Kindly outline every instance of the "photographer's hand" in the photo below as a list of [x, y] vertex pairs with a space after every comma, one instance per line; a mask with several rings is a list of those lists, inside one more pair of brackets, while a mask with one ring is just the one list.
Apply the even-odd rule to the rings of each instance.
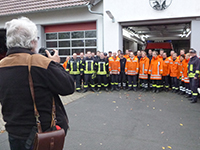
[[52, 59], [55, 63], [56, 62], [60, 63], [60, 58], [58, 54], [58, 50], [53, 49], [54, 53], [55, 52], [53, 56], [52, 57], [48, 50], [45, 50], [45, 51], [47, 54], [48, 58]]

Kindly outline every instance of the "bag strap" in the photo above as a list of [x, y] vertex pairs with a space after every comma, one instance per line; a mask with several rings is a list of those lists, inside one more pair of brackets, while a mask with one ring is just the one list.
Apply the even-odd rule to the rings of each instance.
[[[33, 102], [34, 108], [34, 113], [36, 120], [37, 127], [38, 131], [38, 133], [42, 133], [41, 123], [39, 119], [40, 116], [36, 106], [35, 97], [34, 89], [33, 84], [32, 76], [31, 73], [31, 69], [32, 55], [30, 55], [29, 58], [28, 64], [29, 80], [29, 85], [30, 89]], [[53, 97], [52, 115], [51, 126], [51, 127], [56, 126], [56, 112], [55, 101]]]

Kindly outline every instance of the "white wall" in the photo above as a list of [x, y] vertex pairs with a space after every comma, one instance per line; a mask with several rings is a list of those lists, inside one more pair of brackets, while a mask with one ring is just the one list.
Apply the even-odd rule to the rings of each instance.
[[[195, 17], [199, 16], [200, 18], [200, 1], [198, 0], [172, 0], [172, 2], [170, 6], [166, 9], [162, 11], [157, 11], [153, 9], [150, 5], [149, 0], [104, 0], [104, 18], [105, 29], [104, 33], [105, 37], [104, 39], [105, 45], [105, 49], [106, 51], [111, 50], [122, 49], [122, 44], [118, 44], [122, 42], [122, 40], [120, 36], [119, 38], [121, 28], [120, 23], [123, 22], [141, 21], [144, 20], [154, 20], [163, 19], [176, 18]], [[111, 12], [115, 19], [115, 23], [112, 23], [111, 19], [108, 16], [105, 12], [108, 10]]]
[[[21, 16], [25, 16], [27, 17], [37, 24], [39, 31], [43, 31], [43, 28], [42, 30], [41, 25], [63, 24], [68, 23], [84, 22], [93, 21], [97, 21], [97, 50], [101, 50], [100, 51], [103, 49], [102, 45], [102, 24], [103, 20], [102, 16], [94, 14], [92, 14], [88, 11], [87, 7], [81, 7], [77, 8], [71, 9], [66, 9], [53, 11], [49, 11], [37, 13], [23, 14], [10, 16], [0, 17], [0, 28], [4, 28], [4, 26], [5, 22], [10, 20], [14, 18], [17, 18]], [[93, 7], [92, 10], [95, 11], [99, 12], [103, 12], [103, 2], [100, 2], [100, 3]], [[42, 42], [44, 41], [41, 41], [40, 45], [42, 45]]]

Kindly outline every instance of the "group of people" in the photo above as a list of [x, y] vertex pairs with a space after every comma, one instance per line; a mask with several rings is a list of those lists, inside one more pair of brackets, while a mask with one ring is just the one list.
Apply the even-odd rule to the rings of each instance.
[[92, 91], [100, 91], [102, 87], [107, 91], [110, 86], [111, 91], [116, 90], [124, 89], [129, 91], [131, 90], [135, 91], [140, 90], [145, 92], [150, 90], [153, 92], [158, 93], [163, 90], [167, 92], [170, 90], [175, 93], [181, 94], [190, 99], [192, 103], [196, 103], [198, 94], [197, 89], [199, 85], [199, 80], [200, 60], [196, 54], [196, 50], [191, 48], [186, 55], [184, 49], [180, 50], [180, 54], [178, 57], [174, 50], [171, 50], [169, 58], [166, 53], [163, 49], [156, 51], [148, 50], [148, 54], [144, 51], [140, 51], [134, 52], [131, 50], [127, 50], [125, 55], [120, 49], [116, 52], [112, 52], [104, 53], [98, 51], [96, 55], [88, 51], [85, 57], [83, 53], [81, 53], [79, 58], [75, 52], [72, 58], [68, 57], [66, 61], [63, 66], [73, 77], [76, 84], [76, 91], [80, 93], [82, 83], [83, 81], [83, 92], [87, 92], [89, 87], [90, 87]]

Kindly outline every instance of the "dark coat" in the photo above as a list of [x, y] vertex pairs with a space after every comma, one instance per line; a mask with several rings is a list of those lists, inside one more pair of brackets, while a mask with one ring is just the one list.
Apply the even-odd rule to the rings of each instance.
[[33, 126], [36, 126], [36, 120], [34, 115], [33, 102], [31, 95], [29, 86], [28, 73], [28, 64], [29, 56], [32, 55], [32, 62], [31, 73], [33, 80], [35, 96], [36, 103], [38, 111], [40, 115], [40, 119], [43, 131], [44, 131], [50, 128], [51, 119], [52, 115], [52, 98], [54, 97], [56, 106], [56, 110], [57, 124], [67, 132], [68, 126], [68, 118], [63, 105], [58, 95], [66, 95], [74, 93], [74, 83], [71, 77], [64, 69], [60, 64], [50, 60], [50, 59], [39, 54], [33, 54], [30, 50], [22, 48], [13, 48], [8, 50], [7, 57], [6, 57], [0, 61], [0, 101], [2, 105], [3, 118], [6, 123], [5, 127], [9, 134], [16, 138], [26, 139], [29, 135]]

